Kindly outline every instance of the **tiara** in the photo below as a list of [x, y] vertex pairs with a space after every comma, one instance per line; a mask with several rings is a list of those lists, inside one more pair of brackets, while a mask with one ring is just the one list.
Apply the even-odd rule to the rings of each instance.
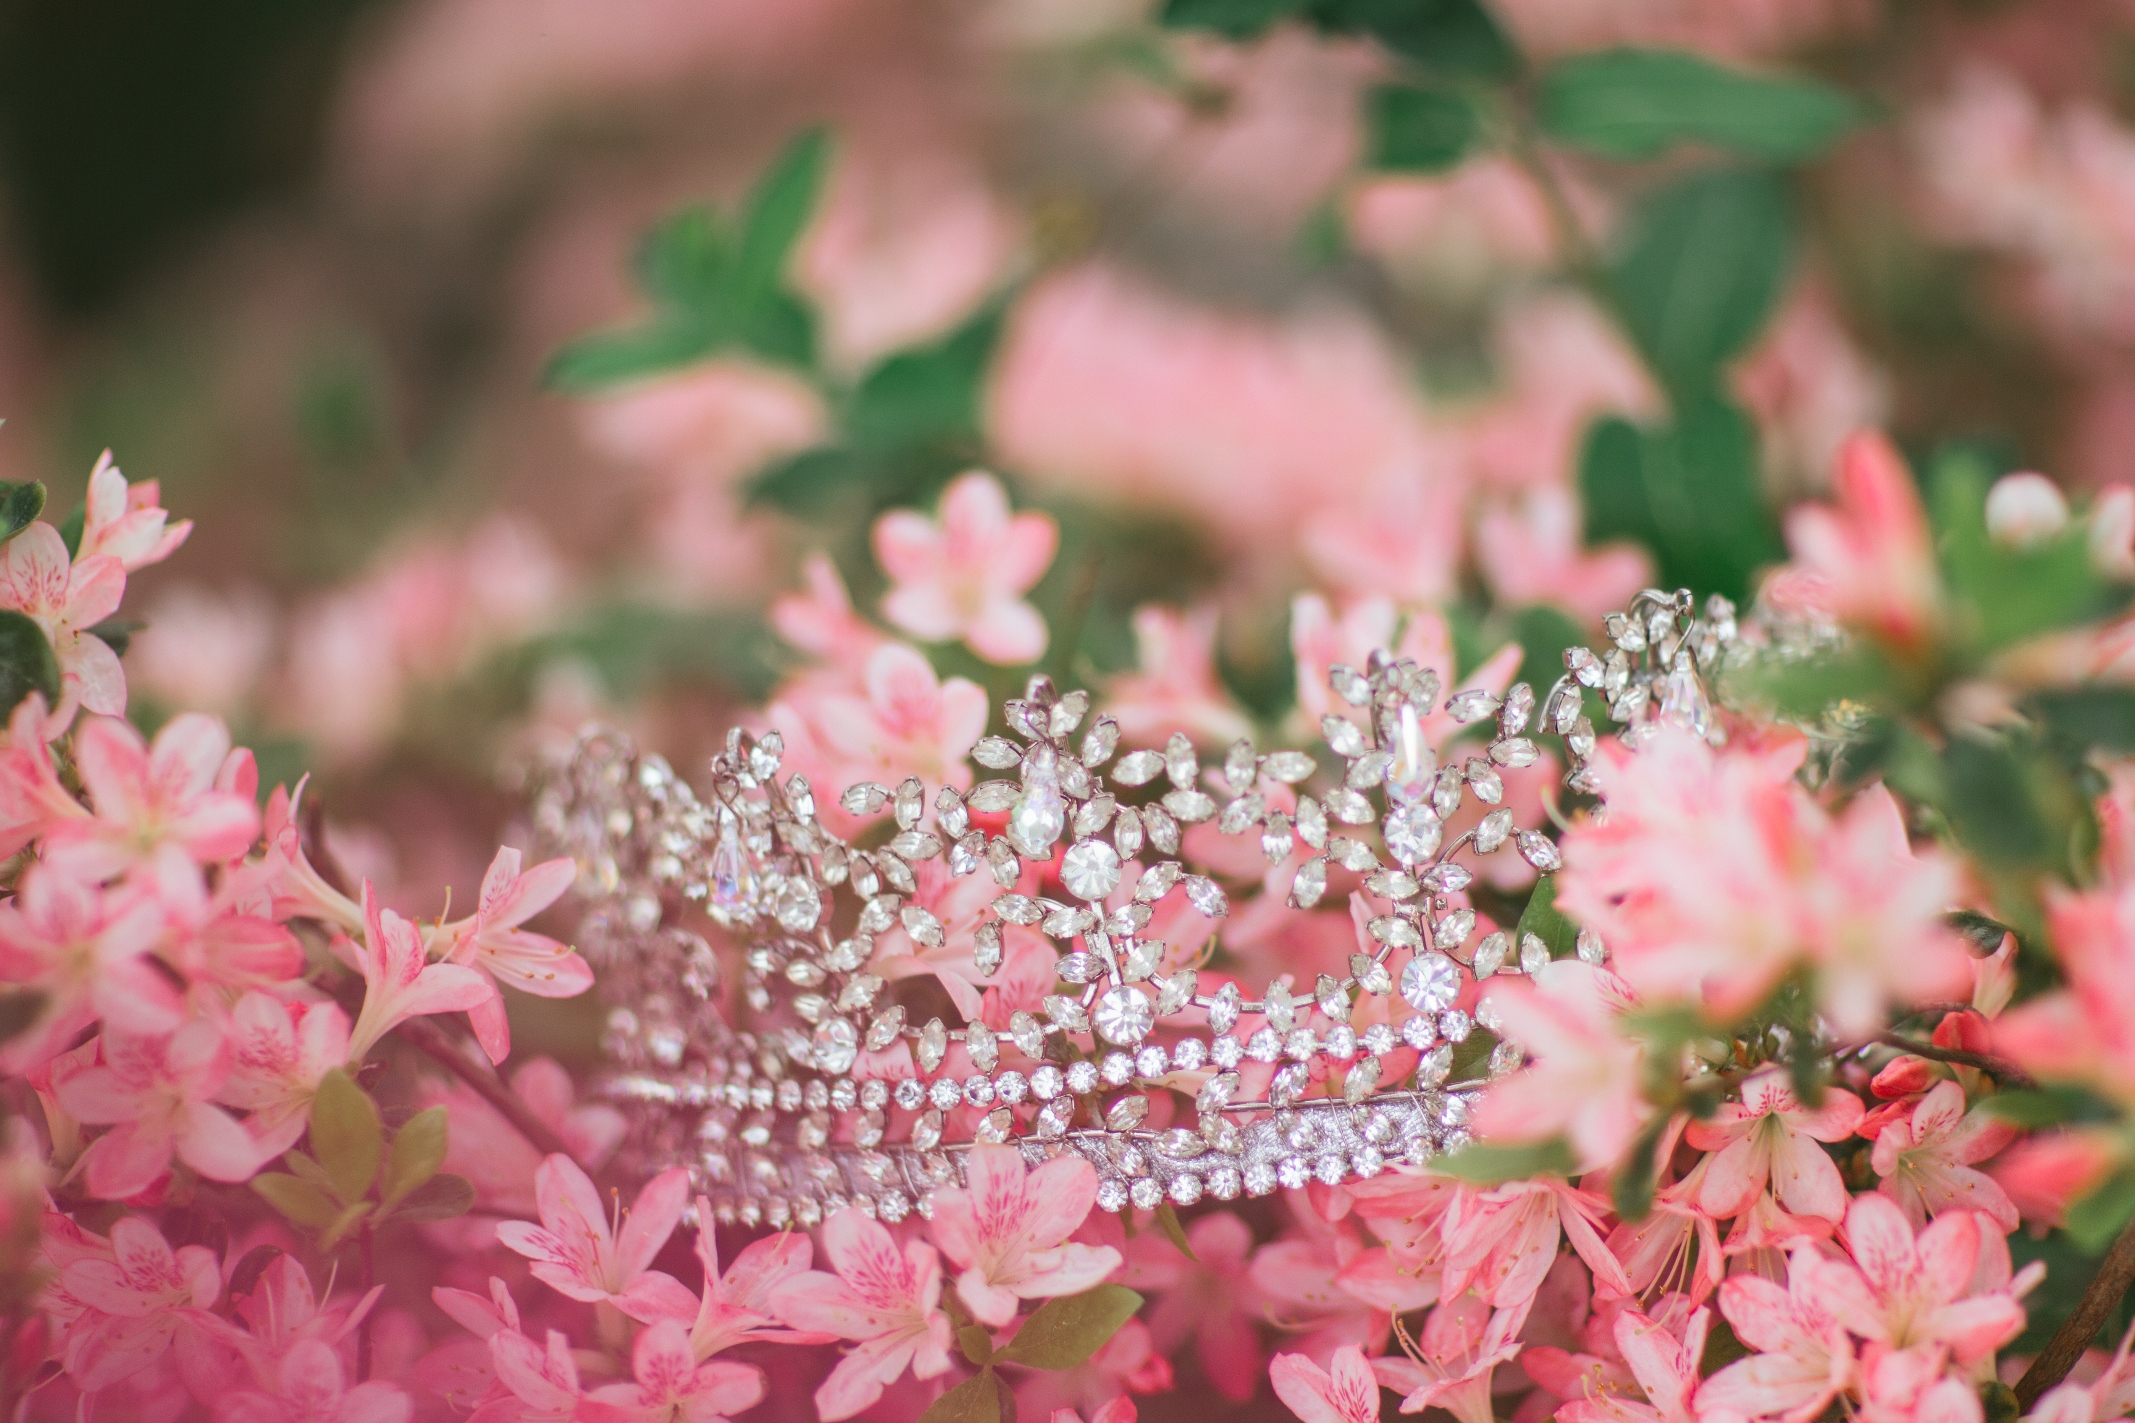
[[[1540, 706], [1529, 684], [1445, 691], [1439, 673], [1383, 651], [1328, 676], [1342, 704], [1319, 725], [1339, 775], [1306, 752], [1237, 742], [1211, 762], [1181, 733], [1160, 749], [1121, 750], [1119, 724], [1041, 674], [1003, 708], [1008, 733], [979, 740], [972, 759], [1002, 777], [957, 787], [861, 782], [837, 794], [855, 835], [833, 834], [805, 775], [783, 774], [780, 734], [731, 730], [700, 794], [662, 759], [598, 728], [534, 772], [534, 833], [577, 861], [588, 910], [579, 935], [608, 996], [604, 1090], [631, 1122], [619, 1165], [646, 1172], [686, 1163], [722, 1223], [811, 1226], [848, 1203], [888, 1222], [931, 1213], [933, 1190], [958, 1184], [972, 1143], [1012, 1143], [1033, 1163], [1072, 1152], [1095, 1167], [1103, 1209], [1151, 1208], [1371, 1177], [1396, 1160], [1419, 1164], [1466, 1145], [1475, 1091], [1524, 1060], [1457, 1005], [1468, 979], [1538, 971], [1553, 955], [1541, 936], [1477, 931], [1476, 910], [1459, 902], [1481, 857], [1510, 853], [1544, 877], [1561, 866], [1555, 840], [1515, 824], [1502, 775], [1541, 762], [1540, 736], [1561, 741], [1569, 791], [1594, 794], [1595, 712], [1634, 750], [1667, 724], [1720, 740], [1706, 682], [1738, 642], [1732, 604], [1649, 590], [1606, 619], [1607, 651], [1574, 646]], [[1182, 829], [1207, 824], [1224, 836], [1254, 838], [1271, 866], [1306, 852], [1286, 896], [1291, 910], [1316, 906], [1336, 869], [1357, 876], [1373, 910], [1344, 976], [1295, 987], [1287, 974], [1248, 999], [1234, 980], [1213, 989], [1146, 931], [1173, 894], [1213, 920], [1228, 913], [1226, 889], [1182, 860]], [[916, 947], [944, 949], [945, 925], [917, 899], [917, 866], [954, 878], [988, 876], [995, 891], [972, 936], [973, 970], [984, 980], [1003, 968], [1005, 931], [1032, 930], [1058, 954], [1052, 993], [998, 1030], [983, 1021], [918, 1020], [871, 964], [877, 936], [899, 928]], [[739, 995], [725, 993], [719, 955], [687, 923], [701, 916], [742, 943]], [[1582, 931], [1572, 952], [1598, 965], [1606, 947]], [[1456, 835], [1448, 825], [1472, 797], [1481, 817]], [[1457, 724], [1438, 751], [1428, 731]]]

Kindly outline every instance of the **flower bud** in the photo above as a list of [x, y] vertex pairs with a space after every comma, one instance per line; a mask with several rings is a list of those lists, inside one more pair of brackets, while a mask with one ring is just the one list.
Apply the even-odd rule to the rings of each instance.
[[2029, 548], [2052, 538], [2066, 526], [2069, 514], [2067, 503], [2058, 488], [2041, 473], [2023, 472], [2003, 476], [1989, 491], [1984, 512], [1988, 533], [1997, 543], [2016, 548]]

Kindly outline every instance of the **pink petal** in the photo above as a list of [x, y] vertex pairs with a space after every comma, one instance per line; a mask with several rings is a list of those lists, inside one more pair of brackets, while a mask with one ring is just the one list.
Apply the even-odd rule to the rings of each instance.
[[149, 763], [146, 743], [130, 725], [110, 717], [99, 716], [86, 719], [76, 734], [75, 750], [78, 773], [100, 819], [128, 824], [137, 823], [148, 814], [147, 785]]
[[975, 472], [961, 476], [950, 484], [942, 496], [939, 506], [942, 527], [959, 551], [991, 548], [1010, 523], [1010, 508], [1005, 490], [991, 475]]
[[199, 712], [186, 712], [174, 718], [157, 733], [149, 755], [149, 774], [158, 790], [175, 801], [196, 796], [212, 788], [231, 746], [228, 730], [218, 718]]
[[939, 642], [952, 640], [964, 629], [964, 610], [950, 592], [936, 582], [900, 584], [884, 595], [881, 607], [883, 617], [894, 626], [922, 641]]
[[103, 1200], [122, 1200], [146, 1192], [168, 1169], [173, 1145], [167, 1125], [131, 1122], [115, 1127], [91, 1144], [85, 1156], [85, 1176], [92, 1194]]
[[975, 654], [992, 664], [1012, 666], [1036, 661], [1045, 651], [1049, 638], [1047, 626], [1042, 616], [1028, 602], [998, 597], [990, 601], [965, 631], [965, 641]]
[[990, 552], [987, 571], [989, 586], [1014, 594], [1023, 594], [1038, 582], [1052, 562], [1058, 547], [1058, 527], [1050, 515], [1028, 512], [1015, 516]]
[[841, 1360], [813, 1396], [820, 1423], [837, 1423], [868, 1408], [881, 1396], [885, 1387], [903, 1374], [914, 1353], [914, 1344], [909, 1336], [889, 1335], [868, 1339]]
[[631, 1209], [626, 1214], [616, 1242], [616, 1267], [621, 1277], [628, 1280], [646, 1268], [673, 1232], [690, 1197], [688, 1169], [677, 1166], [660, 1173], [643, 1187]]
[[939, 569], [945, 553], [941, 533], [932, 521], [912, 511], [898, 510], [886, 514], [877, 520], [872, 532], [872, 542], [877, 561], [892, 581], [898, 584], [914, 584], [929, 580]]

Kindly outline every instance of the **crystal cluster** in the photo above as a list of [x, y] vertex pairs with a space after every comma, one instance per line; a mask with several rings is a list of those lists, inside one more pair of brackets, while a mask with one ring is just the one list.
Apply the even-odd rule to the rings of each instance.
[[[806, 778], [782, 773], [779, 736], [732, 731], [703, 793], [610, 733], [592, 732], [536, 786], [536, 832], [578, 860], [591, 908], [581, 935], [609, 994], [610, 1095], [633, 1112], [632, 1151], [645, 1169], [687, 1160], [723, 1220], [807, 1225], [849, 1201], [888, 1220], [931, 1210], [931, 1192], [960, 1182], [959, 1156], [973, 1142], [1014, 1142], [1033, 1161], [1073, 1151], [1096, 1167], [1105, 1208], [1155, 1207], [1356, 1178], [1463, 1146], [1471, 1091], [1521, 1058], [1455, 1006], [1469, 978], [1538, 971], [1552, 952], [1536, 935], [1482, 934], [1462, 897], [1481, 855], [1517, 855], [1542, 876], [1560, 867], [1556, 842], [1513, 821], [1502, 774], [1538, 763], [1544, 736], [1563, 745], [1571, 790], [1591, 792], [1592, 709], [1618, 721], [1634, 747], [1661, 721], [1717, 736], [1701, 675], [1734, 637], [1733, 610], [1718, 599], [1695, 621], [1688, 594], [1646, 593], [1607, 623], [1614, 646], [1566, 653], [1566, 672], [1539, 701], [1530, 685], [1444, 692], [1438, 672], [1376, 653], [1365, 668], [1334, 667], [1329, 681], [1350, 710], [1322, 718], [1322, 736], [1339, 764], [1242, 740], [1208, 759], [1185, 736], [1123, 753], [1117, 724], [1041, 676], [1003, 710], [1008, 734], [985, 737], [972, 756], [995, 776], [969, 788], [863, 783], [841, 789], [837, 804], [863, 828], [849, 841], [826, 826]], [[1201, 824], [1253, 841], [1271, 866], [1290, 866], [1289, 907], [1310, 911], [1345, 871], [1378, 907], [1345, 975], [1297, 985], [1287, 975], [1248, 999], [1232, 981], [1213, 988], [1147, 929], [1173, 894], [1210, 919], [1228, 913], [1226, 889], [1182, 859], [1183, 832]], [[949, 877], [989, 876], [996, 892], [972, 939], [980, 977], [1000, 969], [1007, 925], [1041, 934], [1057, 954], [1055, 991], [998, 1031], [982, 1022], [917, 1021], [871, 965], [877, 936], [898, 928], [919, 948], [944, 948], [946, 927], [917, 898], [917, 867], [933, 859]], [[740, 1025], [722, 1016], [717, 956], [684, 922], [699, 913], [744, 942]], [[869, 1060], [903, 1042], [915, 1075], [887, 1078]], [[1447, 828], [1471, 798], [1481, 814], [1457, 835]], [[1060, 894], [1028, 893], [1027, 865]], [[1576, 952], [1598, 962], [1603, 945], [1582, 934]]]

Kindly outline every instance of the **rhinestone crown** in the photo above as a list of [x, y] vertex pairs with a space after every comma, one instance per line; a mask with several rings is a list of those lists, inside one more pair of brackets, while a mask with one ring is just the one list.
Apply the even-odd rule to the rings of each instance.
[[[972, 757], [1000, 777], [957, 788], [859, 783], [838, 793], [851, 839], [827, 828], [806, 778], [782, 773], [780, 736], [732, 730], [701, 794], [660, 759], [598, 729], [536, 775], [535, 833], [578, 861], [589, 910], [580, 932], [609, 1000], [606, 1092], [632, 1119], [625, 1169], [687, 1163], [722, 1221], [809, 1225], [848, 1202], [893, 1223], [958, 1182], [971, 1142], [1015, 1143], [1032, 1162], [1073, 1151], [1096, 1168], [1105, 1209], [1149, 1208], [1355, 1179], [1460, 1148], [1474, 1090], [1523, 1058], [1455, 1005], [1469, 979], [1538, 971], [1553, 948], [1536, 934], [1477, 933], [1476, 911], [1462, 903], [1480, 856], [1515, 854], [1544, 877], [1561, 864], [1555, 840], [1514, 823], [1501, 772], [1538, 763], [1537, 737], [1561, 741], [1570, 791], [1593, 794], [1594, 711], [1634, 748], [1666, 722], [1718, 739], [1704, 680], [1737, 642], [1733, 606], [1648, 590], [1606, 621], [1607, 651], [1574, 646], [1540, 706], [1530, 685], [1443, 692], [1438, 673], [1385, 653], [1330, 673], [1331, 690], [1352, 710], [1321, 719], [1339, 775], [1304, 751], [1236, 743], [1209, 765], [1187, 737], [1121, 754], [1119, 725], [1038, 675]], [[1146, 931], [1173, 894], [1213, 920], [1229, 912], [1225, 887], [1182, 862], [1182, 830], [1197, 825], [1256, 841], [1272, 867], [1295, 862], [1287, 906], [1308, 911], [1346, 871], [1371, 907], [1346, 974], [1299, 986], [1286, 974], [1251, 999]], [[876, 972], [876, 937], [900, 929], [915, 952], [950, 952], [946, 926], [920, 899], [923, 878], [987, 876], [994, 891], [970, 934], [975, 981], [1002, 970], [1006, 935], [1035, 935], [1058, 960], [1040, 1011], [951, 1022]], [[745, 945], [738, 1004], [721, 990], [719, 958], [687, 923], [701, 914]], [[1458, 835], [1446, 827], [1471, 797], [1487, 810]], [[1576, 954], [1601, 963], [1605, 946], [1581, 933]], [[1425, 725], [1461, 724], [1435, 752]]]

